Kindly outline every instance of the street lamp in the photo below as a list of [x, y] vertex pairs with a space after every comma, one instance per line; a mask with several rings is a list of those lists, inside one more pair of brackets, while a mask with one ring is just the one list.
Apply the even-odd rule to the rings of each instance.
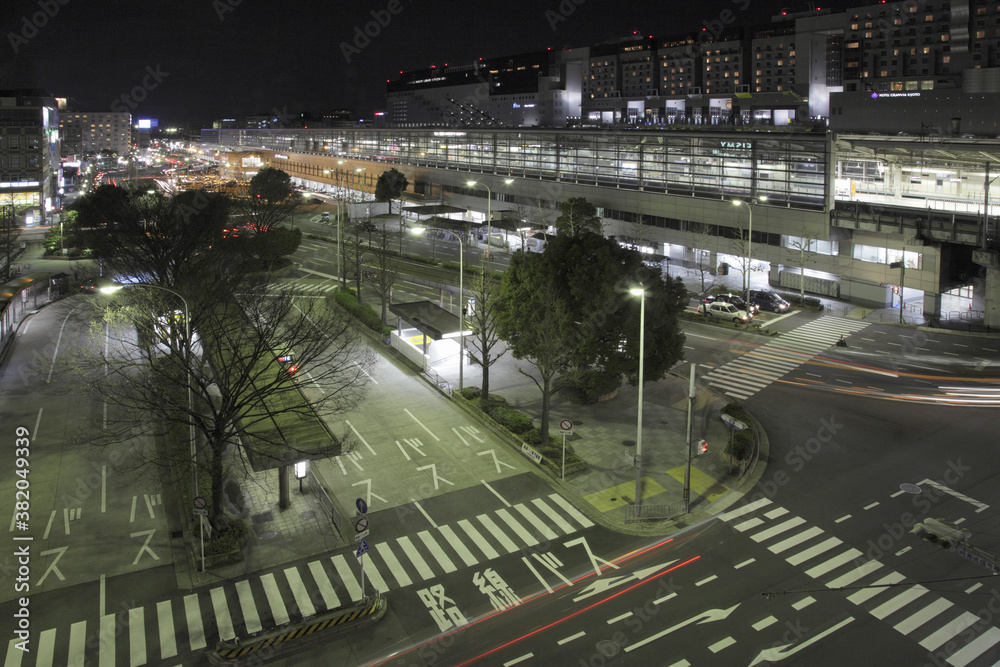
[[[491, 225], [492, 221], [491, 212], [491, 206], [492, 196], [491, 189], [485, 184], [480, 184], [475, 181], [469, 180], [467, 182], [467, 186], [472, 187], [479, 185], [487, 189], [488, 194], [487, 211], [487, 238], [486, 242], [487, 248], [487, 259], [491, 254]], [[511, 184], [514, 180], [509, 178], [504, 180], [505, 184]]]
[[635, 506], [641, 506], [642, 440], [642, 424], [644, 361], [644, 323], [645, 301], [645, 290], [639, 287], [629, 289], [630, 294], [640, 297], [640, 331], [639, 342], [638, 407], [635, 463], [636, 465], [636, 479]]
[[184, 306], [185, 338], [185, 345], [186, 349], [185, 360], [187, 375], [187, 398], [189, 429], [189, 440], [193, 479], [193, 493], [195, 498], [199, 496], [198, 478], [193, 413], [192, 379], [190, 358], [191, 346], [191, 339], [189, 309], [187, 301], [181, 294], [169, 288], [158, 285], [142, 283], [135, 284], [107, 286], [99, 289], [102, 293], [110, 294], [126, 287], [142, 287], [156, 289], [168, 292], [179, 298]]
[[[751, 203], [736, 199], [732, 200], [733, 205], [738, 207], [742, 205], [746, 206], [748, 211], [748, 228], [746, 248], [746, 253], [747, 257], [743, 272], [743, 290], [742, 297], [749, 303], [748, 293], [749, 285], [749, 275], [751, 259], [752, 229], [752, 208]], [[766, 201], [767, 196], [759, 196], [758, 202]]]

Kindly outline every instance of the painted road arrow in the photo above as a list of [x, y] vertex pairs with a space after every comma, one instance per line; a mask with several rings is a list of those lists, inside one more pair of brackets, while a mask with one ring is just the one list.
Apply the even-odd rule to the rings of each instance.
[[713, 609], [705, 611], [689, 619], [669, 628], [629, 646], [625, 647], [625, 652], [630, 652], [648, 644], [660, 638], [685, 627], [692, 624], [700, 624], [723, 620], [729, 616], [739, 605], [739, 602], [735, 605], [727, 609]]
[[674, 564], [677, 559], [642, 570], [638, 570], [630, 574], [597, 579], [581, 591], [581, 594], [573, 598], [573, 602], [578, 602], [584, 599], [611, 589], [626, 583], [644, 579], [653, 574]]
[[750, 663], [749, 667], [763, 663], [777, 662], [783, 660], [817, 642], [853, 621], [854, 617], [849, 617], [843, 621], [817, 635], [811, 637], [807, 640], [796, 645], [790, 644], [783, 646], [764, 650]]

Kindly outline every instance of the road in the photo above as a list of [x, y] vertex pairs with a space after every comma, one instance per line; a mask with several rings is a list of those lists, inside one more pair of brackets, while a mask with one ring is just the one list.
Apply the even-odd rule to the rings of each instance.
[[[361, 444], [356, 451], [322, 464], [345, 506], [359, 493], [371, 504], [366, 581], [389, 594], [390, 613], [380, 624], [275, 658], [272, 664], [487, 664], [840, 665], [864, 647], [864, 664], [987, 665], [1000, 660], [1000, 593], [987, 569], [908, 534], [914, 522], [939, 517], [970, 530], [978, 547], [1000, 551], [994, 508], [999, 502], [993, 411], [998, 355], [996, 341], [879, 325], [818, 314], [768, 318], [773, 337], [695, 322], [685, 323], [688, 362], [698, 362], [701, 380], [744, 404], [760, 421], [771, 441], [767, 468], [755, 489], [720, 517], [691, 527], [669, 540], [623, 536], [596, 525], [513, 458], [504, 458], [488, 435], [436, 405], [441, 400], [389, 367], [378, 368], [369, 406], [334, 426], [353, 429]], [[254, 569], [189, 591], [177, 590], [168, 551], [156, 541], [166, 529], [154, 487], [102, 472], [100, 485], [84, 494], [109, 461], [71, 446], [81, 411], [100, 422], [102, 404], [60, 400], [38, 388], [31, 359], [50, 359], [56, 344], [81, 344], [82, 332], [64, 323], [81, 296], [42, 310], [21, 333], [2, 379], [4, 422], [32, 431], [32, 514], [34, 606], [40, 653], [28, 659], [9, 647], [3, 667], [69, 662], [85, 656], [101, 664], [192, 664], [213, 641], [300, 620], [364, 595], [353, 544], [319, 551], [275, 565], [256, 560]], [[291, 282], [303, 296], [323, 296], [334, 287], [335, 256], [320, 242], [306, 240], [298, 256], [308, 270]], [[423, 282], [400, 282], [405, 298], [442, 298]], [[10, 560], [6, 561], [3, 614], [13, 613]], [[13, 498], [15, 477], [0, 476], [0, 493]], [[143, 531], [155, 537], [144, 551]]]

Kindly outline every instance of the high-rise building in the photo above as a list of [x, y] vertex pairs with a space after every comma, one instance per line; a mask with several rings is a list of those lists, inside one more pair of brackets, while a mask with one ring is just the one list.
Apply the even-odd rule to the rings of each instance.
[[40, 90], [0, 90], [0, 206], [16, 205], [19, 215], [28, 221], [45, 222], [50, 211], [58, 206], [58, 195], [61, 182], [58, 102], [55, 98]]
[[75, 156], [79, 159], [89, 155], [97, 155], [103, 151], [109, 151], [123, 157], [129, 153], [132, 143], [132, 118], [129, 112], [77, 112], [63, 111], [59, 117], [59, 123], [63, 156]]

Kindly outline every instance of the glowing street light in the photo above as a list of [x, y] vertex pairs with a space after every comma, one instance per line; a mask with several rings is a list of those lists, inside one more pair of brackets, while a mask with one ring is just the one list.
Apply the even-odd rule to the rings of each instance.
[[[486, 188], [488, 193], [487, 212], [487, 252], [486, 259], [491, 255], [491, 222], [492, 224], [491, 209], [492, 196], [491, 189], [485, 184], [481, 184], [472, 180], [467, 181], [467, 186], [472, 187], [480, 186]], [[509, 178], [504, 180], [504, 183], [510, 185], [513, 181], [513, 179]]]
[[641, 491], [642, 455], [642, 420], [644, 365], [644, 324], [645, 302], [645, 290], [640, 287], [629, 289], [629, 293], [640, 298], [640, 317], [638, 395], [638, 408], [635, 465], [636, 463], [636, 480], [635, 505], [640, 507], [642, 502]]

